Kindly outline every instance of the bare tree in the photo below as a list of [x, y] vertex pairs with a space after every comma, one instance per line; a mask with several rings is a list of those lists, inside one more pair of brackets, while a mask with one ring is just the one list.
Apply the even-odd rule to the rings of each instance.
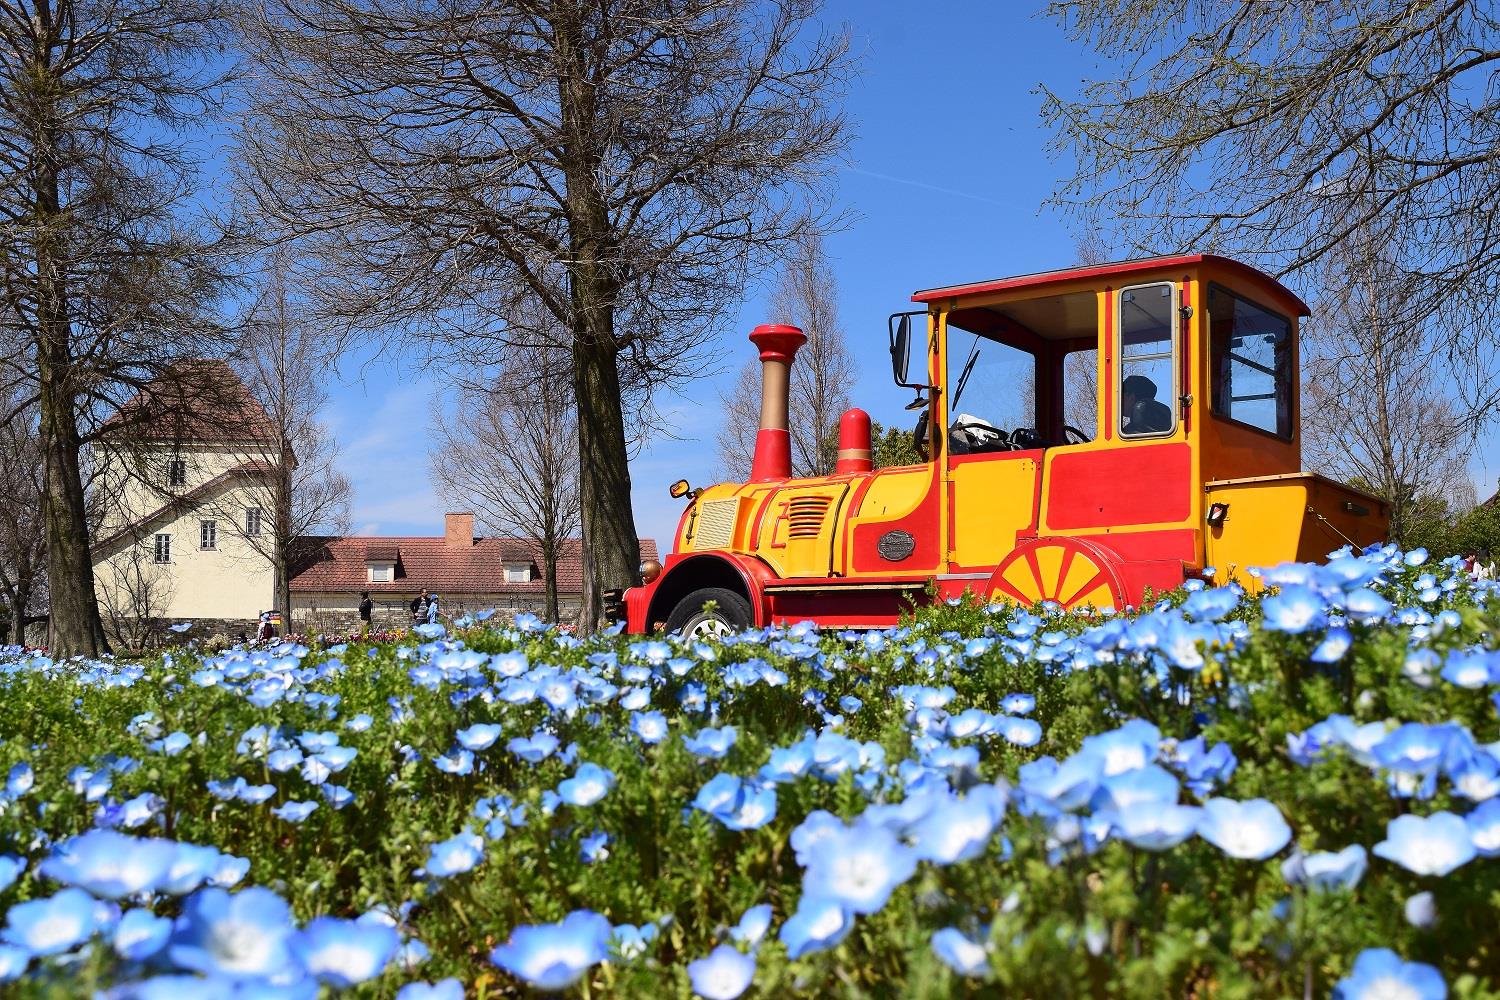
[[[831, 475], [837, 463], [839, 417], [850, 405], [848, 390], [857, 377], [857, 366], [849, 349], [838, 314], [836, 277], [823, 250], [821, 238], [815, 234], [806, 238], [780, 270], [769, 301], [771, 321], [799, 326], [808, 338], [792, 367], [789, 389], [790, 434], [794, 476]], [[740, 370], [731, 393], [723, 397], [725, 421], [718, 435], [721, 462], [728, 477], [744, 477], [750, 468], [760, 411], [760, 363], [752, 358]]]
[[1474, 505], [1474, 489], [1467, 470], [1467, 446], [1471, 439], [1433, 355], [1432, 338], [1403, 324], [1405, 298], [1414, 293], [1405, 277], [1387, 262], [1385, 235], [1375, 226], [1365, 228], [1363, 238], [1332, 253], [1320, 272], [1324, 294], [1316, 318], [1303, 326], [1303, 433], [1309, 467], [1355, 483], [1386, 499], [1391, 508], [1391, 539], [1403, 545], [1413, 544], [1414, 533], [1428, 520], [1433, 498], [1442, 498], [1444, 511], [1457, 514]]
[[104, 619], [115, 642], [130, 650], [145, 650], [163, 634], [166, 615], [171, 603], [175, 588], [170, 574], [154, 562], [151, 553], [151, 541], [136, 539], [116, 558], [109, 561], [99, 589]]
[[172, 359], [192, 351], [211, 326], [199, 309], [219, 291], [221, 275], [210, 243], [187, 220], [194, 193], [194, 165], [181, 137], [184, 127], [213, 110], [218, 83], [207, 66], [217, 59], [218, 0], [15, 0], [0, 5], [0, 390], [20, 392], [0, 424], [36, 413], [43, 467], [41, 506], [49, 568], [50, 646], [58, 655], [96, 654], [107, 646], [94, 591], [81, 452], [110, 410]]
[[1044, 118], [1055, 131], [1055, 147], [1079, 166], [1056, 196], [1088, 221], [1114, 227], [1136, 252], [1229, 248], [1282, 276], [1315, 277], [1312, 270], [1377, 222], [1389, 236], [1387, 267], [1412, 289], [1397, 325], [1411, 332], [1441, 319], [1446, 363], [1458, 374], [1463, 415], [1474, 420], [1492, 413], [1500, 397], [1500, 368], [1493, 364], [1500, 335], [1491, 319], [1497, 295], [1500, 231], [1493, 208], [1500, 200], [1500, 116], [1495, 113], [1494, 74], [1500, 61], [1500, 16], [1491, 0], [1256, 0], [1053, 0], [1048, 9], [1071, 36], [1110, 60], [1109, 70], [1072, 96], [1045, 89]]
[[[302, 555], [297, 546], [309, 536], [348, 533], [351, 484], [337, 466], [337, 444], [319, 416], [327, 401], [327, 382], [338, 346], [312, 319], [304, 304], [293, 292], [283, 258], [272, 256], [261, 293], [249, 311], [234, 368], [265, 418], [267, 432], [249, 440], [247, 457], [264, 471], [249, 479], [247, 488], [232, 495], [234, 506], [224, 512], [254, 557], [270, 561], [274, 571], [274, 602], [288, 628], [292, 622], [290, 579]], [[250, 515], [247, 509], [268, 514], [263, 524], [259, 513]]]
[[758, 267], [813, 228], [832, 158], [844, 148], [844, 122], [832, 108], [848, 69], [846, 38], [812, 31], [817, 0], [558, 0], [552, 3], [409, 0], [262, 0], [248, 19], [256, 74], [243, 157], [246, 185], [267, 225], [298, 236], [319, 262], [328, 314], [386, 330], [397, 324], [433, 339], [470, 338], [487, 327], [508, 338], [497, 318], [522, 298], [534, 298], [569, 332], [570, 384], [577, 410], [583, 537], [593, 576], [584, 619], [598, 618], [593, 589], [627, 587], [636, 579], [638, 544], [631, 510], [623, 384], [661, 385], [701, 370], [700, 347]]
[[479, 520], [491, 533], [535, 542], [541, 555], [547, 621], [559, 620], [557, 572], [563, 550], [580, 528], [579, 470], [574, 450], [576, 417], [570, 394], [553, 389], [567, 380], [568, 353], [555, 350], [511, 348], [488, 386], [461, 388], [452, 414], [435, 405], [433, 448], [429, 456], [440, 493], [453, 505], [473, 505]]
[[36, 414], [33, 408], [21, 410], [8, 424], [0, 427], [0, 594], [4, 597], [9, 625], [9, 641], [24, 644], [27, 618], [46, 585], [46, 549], [41, 507], [42, 487], [42, 461]]

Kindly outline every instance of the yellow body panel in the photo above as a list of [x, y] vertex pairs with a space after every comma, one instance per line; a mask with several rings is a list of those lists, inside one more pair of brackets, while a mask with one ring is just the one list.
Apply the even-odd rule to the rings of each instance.
[[1216, 583], [1235, 581], [1253, 592], [1261, 588], [1258, 580], [1247, 571], [1253, 567], [1267, 567], [1291, 560], [1321, 561], [1328, 553], [1347, 544], [1366, 545], [1385, 539], [1388, 513], [1384, 502], [1309, 472], [1207, 483], [1206, 502], [1229, 505], [1223, 525], [1207, 529], [1206, 547], [1208, 564], [1214, 568]]
[[1017, 532], [1028, 528], [1032, 522], [1038, 470], [1037, 463], [1030, 459], [965, 461], [948, 471], [953, 523], [949, 561], [955, 567], [993, 565], [1015, 545]]
[[848, 491], [846, 481], [808, 486], [788, 487], [769, 497], [765, 515], [761, 518], [756, 551], [780, 577], [828, 576], [831, 570], [836, 530]]

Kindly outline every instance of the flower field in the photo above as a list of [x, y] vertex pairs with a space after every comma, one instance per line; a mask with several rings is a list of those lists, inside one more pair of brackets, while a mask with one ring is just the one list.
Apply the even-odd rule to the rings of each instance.
[[466, 620], [398, 642], [171, 655], [151, 663], [58, 663], [14, 650], [0, 655], [0, 914], [0, 990], [18, 997], [495, 997], [554, 990], [589, 997], [1133, 996], [1398, 998], [1500, 997], [1500, 653], [1500, 598], [1450, 565], [1387, 550], [1264, 571], [1267, 597], [1199, 585], [1131, 614], [1107, 617], [960, 604], [930, 609], [888, 632], [832, 634], [797, 625], [704, 642], [570, 637], [525, 616], [504, 628]]

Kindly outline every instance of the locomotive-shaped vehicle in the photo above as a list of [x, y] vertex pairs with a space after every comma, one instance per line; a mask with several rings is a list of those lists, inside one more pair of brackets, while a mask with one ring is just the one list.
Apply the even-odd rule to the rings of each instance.
[[830, 476], [790, 478], [788, 372], [805, 337], [795, 326], [760, 326], [749, 335], [762, 359], [762, 409], [750, 479], [696, 490], [679, 481], [671, 492], [688, 498], [670, 556], [642, 568], [642, 585], [610, 595], [633, 633], [660, 628], [699, 634], [809, 619], [825, 626], [889, 626], [909, 606], [969, 592], [987, 600], [1123, 609], [1199, 576], [1257, 586], [1249, 568], [1321, 556], [1345, 544], [1365, 546], [1385, 538], [1388, 511], [1380, 500], [1300, 468], [1297, 324], [1308, 307], [1280, 283], [1242, 262], [1193, 254], [1089, 266], [916, 292], [920, 310], [891, 316], [890, 347], [896, 382], [916, 392], [916, 441], [922, 464], [872, 470], [869, 417], [852, 409], [841, 420], [837, 470]]

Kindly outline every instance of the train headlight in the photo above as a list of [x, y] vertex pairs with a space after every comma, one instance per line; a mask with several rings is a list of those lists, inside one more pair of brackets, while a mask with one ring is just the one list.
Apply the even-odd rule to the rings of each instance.
[[644, 585], [648, 585], [660, 576], [662, 569], [661, 563], [653, 559], [649, 559], [642, 562], [639, 568], [641, 577]]

